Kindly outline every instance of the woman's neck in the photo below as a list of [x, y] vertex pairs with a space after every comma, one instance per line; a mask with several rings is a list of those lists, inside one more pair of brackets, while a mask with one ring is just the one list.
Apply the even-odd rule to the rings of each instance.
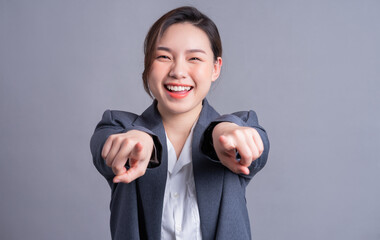
[[192, 127], [197, 120], [202, 109], [202, 103], [200, 105], [194, 108], [187, 112], [181, 113], [172, 113], [164, 112], [158, 108], [159, 112], [160, 112], [163, 123], [167, 136], [172, 144], [175, 150], [177, 159], [179, 159], [180, 154], [185, 143], [190, 133]]
[[183, 133], [189, 133], [192, 127], [198, 118], [200, 113], [202, 109], [202, 104], [200, 104], [200, 105], [190, 111], [182, 113], [161, 112], [159, 108], [159, 111], [166, 131], [169, 132], [174, 131], [180, 134]]

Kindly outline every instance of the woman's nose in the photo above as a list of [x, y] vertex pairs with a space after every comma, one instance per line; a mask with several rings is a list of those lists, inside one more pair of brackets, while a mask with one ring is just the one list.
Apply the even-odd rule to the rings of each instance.
[[176, 79], [181, 79], [186, 77], [187, 76], [186, 63], [185, 63], [181, 60], [176, 60], [175, 62], [174, 60], [170, 73], [169, 71], [169, 76]]

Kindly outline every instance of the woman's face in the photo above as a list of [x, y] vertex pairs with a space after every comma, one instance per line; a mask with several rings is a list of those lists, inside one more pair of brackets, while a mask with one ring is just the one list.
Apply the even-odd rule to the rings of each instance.
[[199, 114], [202, 107], [202, 101], [206, 96], [210, 88], [212, 82], [219, 77], [222, 60], [220, 57], [215, 61], [208, 37], [205, 32], [189, 23], [178, 23], [170, 26], [164, 33], [157, 43], [156, 50], [148, 79], [149, 88], [158, 102], [158, 109], [162, 115], [168, 115], [186, 113], [190, 113]]

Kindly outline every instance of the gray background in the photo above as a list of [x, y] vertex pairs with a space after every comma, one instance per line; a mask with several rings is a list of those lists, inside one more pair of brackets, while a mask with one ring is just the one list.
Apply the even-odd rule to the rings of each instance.
[[89, 140], [96, 125], [105, 109], [119, 109], [140, 113], [152, 102], [144, 92], [141, 81], [143, 66], [142, 46], [145, 35], [152, 23], [166, 11], [182, 5], [191, 4], [210, 16], [219, 27], [224, 47], [224, 64], [221, 77], [207, 98], [220, 113], [251, 109], [257, 111], [261, 124], [267, 129], [271, 142], [271, 150], [267, 166], [254, 179], [248, 187], [247, 196], [253, 238], [263, 240], [283, 239], [287, 240], [316, 239], [380, 239], [380, 156], [379, 152], [380, 144], [380, 2], [375, 0], [255, 1], [123, 1], [119, 0], [23, 1], [0, 0], [0, 190], [0, 239], [109, 239], [109, 212], [110, 190], [106, 182], [93, 166], [89, 148]]

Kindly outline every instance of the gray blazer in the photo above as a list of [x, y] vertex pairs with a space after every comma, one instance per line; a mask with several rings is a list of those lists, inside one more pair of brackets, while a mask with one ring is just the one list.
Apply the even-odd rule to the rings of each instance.
[[[161, 222], [163, 207], [163, 202], [167, 172], [167, 149], [165, 132], [161, 118], [157, 108], [157, 100], [139, 116], [130, 112], [106, 110], [91, 139], [90, 145], [94, 164], [97, 169], [107, 180], [112, 190], [110, 207], [111, 213], [110, 224], [112, 239], [149, 239], [156, 240], [161, 238]], [[220, 116], [208, 103], [204, 98], [202, 110], [193, 132], [192, 153], [194, 177], [200, 217], [202, 237], [204, 240], [211, 239], [241, 240], [246, 239], [251, 239], [250, 225], [246, 206], [245, 191], [247, 185], [251, 179], [259, 170], [263, 168], [267, 160], [269, 149], [269, 142], [266, 132], [258, 123], [257, 117], [254, 111], [246, 111]], [[145, 174], [145, 175], [128, 184], [121, 183], [117, 184], [112, 182], [114, 175], [111, 168], [107, 166], [101, 156], [101, 152], [106, 139], [112, 134], [125, 132], [132, 129], [142, 130], [150, 134], [153, 138], [158, 156], [159, 164], [155, 165], [151, 164]], [[253, 127], [259, 132], [264, 144], [264, 151], [260, 158], [254, 161], [250, 167], [250, 175], [237, 175], [225, 167], [219, 162], [212, 145], [212, 129], [217, 123], [223, 121], [233, 122], [241, 126], [248, 126]]]

